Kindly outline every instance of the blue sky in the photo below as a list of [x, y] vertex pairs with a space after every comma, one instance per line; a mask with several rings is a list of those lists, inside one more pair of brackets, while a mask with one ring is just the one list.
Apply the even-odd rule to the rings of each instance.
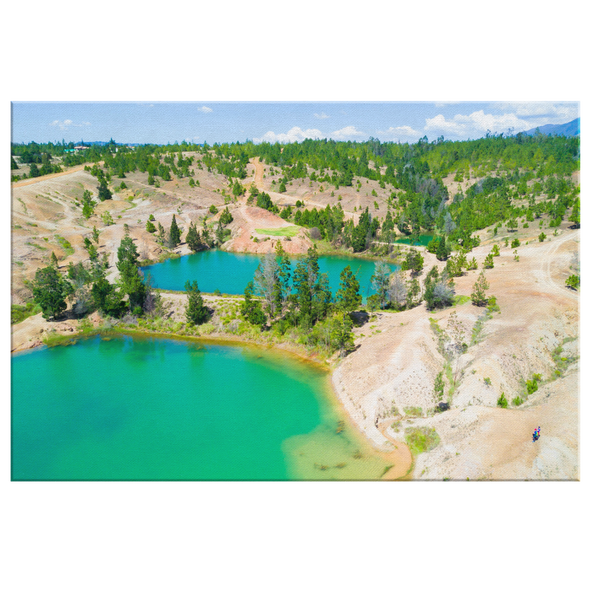
[[488, 130], [492, 132], [522, 131], [546, 124], [566, 123], [579, 116], [579, 104], [574, 102], [367, 102], [277, 102], [273, 103], [251, 102], [101, 102], [15, 102], [12, 106], [12, 141], [16, 142], [99, 141], [114, 140], [121, 143], [173, 143], [185, 140], [198, 143], [231, 142], [248, 140], [279, 142], [300, 141], [306, 138], [326, 138], [363, 141], [372, 136], [384, 141], [414, 142], [426, 135], [430, 141], [442, 135], [447, 139], [474, 139], [484, 136]]

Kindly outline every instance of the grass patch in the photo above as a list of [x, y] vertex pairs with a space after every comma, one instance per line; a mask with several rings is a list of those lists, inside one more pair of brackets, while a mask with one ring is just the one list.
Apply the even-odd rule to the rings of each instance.
[[63, 237], [57, 234], [56, 233], [55, 238], [56, 240], [65, 252], [67, 257], [68, 256], [74, 253], [74, 249], [69, 241], [67, 240]]
[[456, 295], [454, 299], [453, 306], [454, 307], [465, 304], [471, 300], [471, 296], [461, 295]]
[[429, 451], [435, 448], [440, 442], [440, 438], [434, 428], [422, 427], [416, 427], [414, 428], [407, 428], [405, 436], [406, 443], [414, 455]]
[[277, 229], [256, 229], [256, 232], [263, 235], [275, 236], [294, 237], [298, 235], [300, 227], [296, 226], [290, 226]]
[[407, 417], [411, 417], [413, 418], [418, 417], [422, 417], [423, 413], [421, 407], [404, 407], [404, 412]]
[[11, 324], [15, 324], [19, 323], [23, 321], [27, 318], [42, 312], [41, 306], [32, 302], [28, 302], [24, 305], [11, 305]]
[[33, 242], [29, 241], [27, 241], [26, 244], [35, 248], [39, 250], [47, 250], [47, 248]]

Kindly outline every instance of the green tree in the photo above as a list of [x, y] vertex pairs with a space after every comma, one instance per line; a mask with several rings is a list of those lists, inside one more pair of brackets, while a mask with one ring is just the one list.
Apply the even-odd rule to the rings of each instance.
[[471, 294], [471, 298], [473, 305], [480, 306], [485, 306], [487, 302], [486, 291], [489, 287], [489, 284], [485, 277], [484, 271], [481, 271], [479, 276], [474, 285], [473, 290]]
[[194, 223], [191, 221], [188, 231], [186, 235], [186, 241], [189, 248], [192, 252], [197, 252], [205, 248], [201, 236]]
[[545, 233], [544, 232], [540, 232], [542, 233], [538, 235], [539, 242], [543, 242], [547, 237]]
[[92, 199], [92, 193], [86, 189], [83, 194], [82, 201], [83, 207], [82, 212], [83, 216], [87, 219], [94, 213], [94, 209], [97, 203]]
[[170, 248], [174, 248], [180, 243], [181, 239], [181, 235], [176, 220], [174, 213], [171, 224], [169, 232], [168, 239], [168, 245]]
[[261, 331], [263, 326], [266, 322], [266, 317], [263, 311], [259, 300], [253, 298], [254, 290], [254, 284], [251, 280], [247, 285], [244, 292], [244, 301], [241, 307], [241, 315], [250, 323], [256, 325], [261, 325]]
[[574, 202], [571, 214], [568, 220], [572, 222], [575, 228], [580, 227], [580, 199], [581, 198], [577, 197]]
[[146, 223], [146, 231], [150, 233], [154, 233], [156, 232], [156, 228], [154, 224], [148, 219]]
[[139, 255], [136, 247], [130, 236], [126, 236], [121, 241], [118, 251], [118, 261], [116, 266], [120, 273], [119, 279], [122, 292], [129, 297], [129, 309], [133, 314], [140, 315], [145, 300], [146, 290], [138, 264]]
[[220, 221], [222, 224], [227, 225], [233, 221], [233, 217], [230, 212], [228, 208], [229, 207], [225, 207], [220, 217]]
[[508, 406], [508, 401], [505, 396], [504, 392], [502, 392], [500, 397], [498, 398], [497, 402], [497, 406], [503, 408], [507, 408]]
[[447, 259], [451, 251], [447, 245], [444, 236], [441, 236], [437, 246], [436, 255], [437, 259], [442, 261]]
[[37, 270], [32, 285], [33, 296], [35, 303], [41, 306], [43, 318], [47, 319], [59, 317], [67, 307], [66, 298], [72, 291], [71, 286], [61, 275], [54, 266], [49, 266]]
[[205, 305], [196, 280], [192, 282], [187, 281], [185, 285], [185, 289], [187, 293], [188, 299], [185, 311], [187, 322], [193, 325], [200, 325], [206, 322], [209, 316], [209, 312]]
[[340, 356], [342, 356], [348, 351], [352, 349], [354, 345], [354, 339], [352, 330], [353, 324], [348, 313], [342, 313], [334, 316], [331, 324], [330, 339], [332, 347], [338, 351]]
[[338, 305], [343, 311], [348, 312], [355, 311], [362, 303], [362, 297], [359, 292], [360, 286], [359, 282], [355, 275], [352, 272], [350, 265], [347, 265], [340, 274], [340, 288], [336, 295]]
[[98, 246], [100, 233], [96, 226], [93, 226], [93, 230], [92, 234], [94, 242], [95, 242]]
[[488, 254], [484, 261], [484, 268], [489, 269], [494, 268], [494, 265], [493, 256], [491, 252], [490, 254]]
[[410, 271], [413, 277], [417, 276], [423, 269], [424, 259], [420, 252], [414, 249], [410, 249], [406, 254], [405, 258], [402, 262], [401, 271]]
[[580, 285], [580, 279], [579, 275], [572, 274], [567, 278], [565, 282], [566, 286], [570, 287], [571, 289], [578, 290]]
[[279, 186], [278, 192], [280, 193], [284, 193], [287, 191], [286, 186], [284, 181], [281, 181], [280, 185]]
[[111, 200], [112, 198], [112, 194], [110, 190], [108, 188], [107, 183], [105, 179], [101, 179], [98, 189], [98, 197], [100, 201]]
[[95, 307], [103, 313], [115, 317], [120, 317], [126, 309], [126, 306], [122, 299], [121, 293], [101, 274], [93, 283], [91, 291], [91, 296]]
[[507, 227], [511, 232], [515, 231], [518, 226], [517, 221], [514, 219], [510, 219], [506, 224]]

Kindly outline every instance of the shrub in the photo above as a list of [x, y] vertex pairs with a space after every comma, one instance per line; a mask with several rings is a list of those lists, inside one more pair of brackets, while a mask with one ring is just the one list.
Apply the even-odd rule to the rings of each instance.
[[498, 398], [497, 402], [497, 406], [501, 407], [502, 408], [507, 408], [508, 406], [508, 401], [505, 396], [504, 392], [502, 392], [500, 397]]
[[515, 238], [511, 243], [511, 248], [516, 248], [520, 246], [520, 240], [517, 238]]
[[538, 385], [537, 381], [533, 379], [534, 380], [527, 380], [526, 383], [527, 394], [530, 395], [536, 391], [538, 390]]
[[580, 283], [580, 278], [578, 275], [572, 274], [566, 279], [565, 284], [568, 287], [575, 290], [579, 289]]
[[434, 428], [422, 427], [418, 427], [414, 428], [406, 428], [405, 439], [407, 444], [413, 454], [418, 454], [432, 450], [440, 443], [440, 438]]
[[543, 242], [547, 237], [545, 233], [543, 232], [539, 235], [538, 240], [539, 238], [539, 242]]
[[523, 402], [522, 398], [519, 397], [521, 396], [518, 396], [512, 400], [512, 405], [516, 406], [520, 406]]

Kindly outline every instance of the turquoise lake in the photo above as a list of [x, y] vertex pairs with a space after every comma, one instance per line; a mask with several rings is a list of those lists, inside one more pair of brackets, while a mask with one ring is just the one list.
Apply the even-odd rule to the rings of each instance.
[[12, 480], [277, 480], [300, 479], [379, 479], [388, 466], [383, 457], [373, 453], [357, 431], [349, 425], [330, 388], [328, 373], [298, 358], [252, 347], [203, 343], [145, 337], [139, 338], [116, 335], [110, 338], [102, 336], [80, 339], [74, 345], [50, 347], [12, 355]]
[[396, 239], [394, 243], [399, 244], [419, 246], [427, 246], [434, 237], [431, 235], [420, 235], [418, 240], [413, 240], [409, 238], [402, 238]]
[[[150, 274], [153, 280], [153, 286], [163, 289], [184, 291], [186, 281], [197, 280], [200, 290], [206, 293], [212, 293], [217, 289], [223, 293], [235, 295], [242, 294], [249, 281], [253, 280], [254, 274], [263, 257], [261, 255], [234, 253], [215, 249], [173, 259], [160, 263], [142, 268], [145, 275]], [[375, 269], [375, 262], [358, 258], [341, 256], [322, 256], [318, 261], [321, 273], [328, 273], [331, 290], [335, 294], [339, 288], [340, 274], [346, 266], [350, 265], [352, 272], [356, 274], [360, 284], [360, 291], [364, 299], [373, 293], [371, 286], [371, 278]], [[293, 271], [299, 258], [291, 257], [291, 264]], [[391, 271], [396, 270], [398, 266], [390, 264]]]

